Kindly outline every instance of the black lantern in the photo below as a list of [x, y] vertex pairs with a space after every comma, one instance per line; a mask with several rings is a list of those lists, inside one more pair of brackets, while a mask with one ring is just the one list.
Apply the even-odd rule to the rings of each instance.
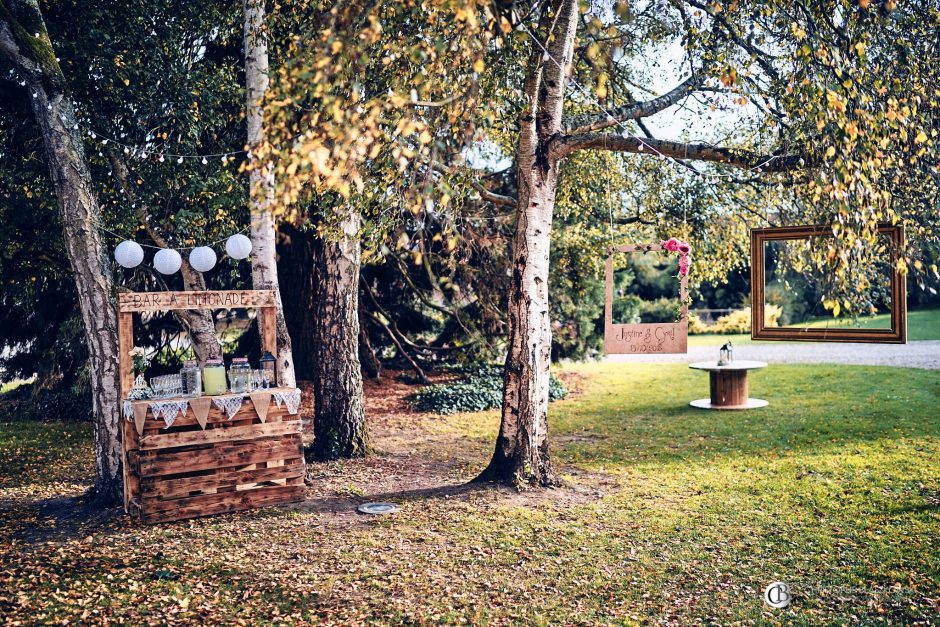
[[277, 386], [276, 358], [269, 352], [265, 351], [260, 359], [260, 363], [263, 379], [263, 386], [266, 388]]
[[718, 366], [725, 366], [731, 364], [733, 360], [733, 347], [731, 342], [729, 341], [722, 346], [719, 351], [719, 359], [717, 363]]

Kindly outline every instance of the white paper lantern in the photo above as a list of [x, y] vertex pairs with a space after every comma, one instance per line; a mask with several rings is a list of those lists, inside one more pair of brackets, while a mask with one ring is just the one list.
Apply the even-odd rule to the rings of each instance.
[[114, 252], [114, 257], [118, 264], [128, 269], [137, 267], [143, 260], [144, 256], [144, 252], [141, 246], [134, 241], [126, 240], [118, 244]]
[[212, 248], [205, 246], [193, 248], [189, 256], [189, 264], [197, 271], [202, 272], [206, 272], [212, 269], [215, 265], [217, 261], [217, 256], [215, 252]]
[[170, 275], [175, 273], [181, 268], [181, 256], [179, 252], [173, 249], [161, 249], [155, 254], [153, 263], [156, 270], [165, 275]]
[[225, 246], [227, 254], [232, 258], [238, 260], [247, 258], [252, 249], [252, 244], [250, 239], [243, 234], [239, 233], [228, 238]]

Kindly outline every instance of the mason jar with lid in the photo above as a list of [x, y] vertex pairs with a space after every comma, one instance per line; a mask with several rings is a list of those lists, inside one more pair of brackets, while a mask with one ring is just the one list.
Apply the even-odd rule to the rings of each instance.
[[233, 358], [229, 371], [229, 380], [232, 393], [243, 393], [249, 391], [251, 373], [251, 369], [247, 358]]
[[206, 361], [202, 371], [203, 387], [205, 395], [213, 396], [225, 394], [227, 390], [226, 375], [224, 364], [221, 359], [210, 359]]

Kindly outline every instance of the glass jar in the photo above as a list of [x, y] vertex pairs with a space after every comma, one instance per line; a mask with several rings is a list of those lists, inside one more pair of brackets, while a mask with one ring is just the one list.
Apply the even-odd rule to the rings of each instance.
[[202, 376], [196, 360], [186, 360], [180, 373], [182, 395], [188, 397], [198, 397], [202, 395]]
[[227, 390], [226, 375], [224, 364], [221, 359], [211, 359], [206, 361], [202, 371], [203, 388], [206, 395], [213, 396], [225, 394]]
[[251, 369], [249, 364], [247, 358], [234, 358], [229, 369], [229, 380], [231, 392], [236, 393], [244, 393], [249, 391], [251, 376]]

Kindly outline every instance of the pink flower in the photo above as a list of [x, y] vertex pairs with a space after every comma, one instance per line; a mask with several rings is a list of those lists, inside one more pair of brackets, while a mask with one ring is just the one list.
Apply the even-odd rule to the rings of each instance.
[[690, 260], [688, 255], [684, 254], [680, 257], [679, 264], [679, 272], [680, 276], [686, 276], [688, 273], [690, 265]]
[[690, 254], [691, 248], [689, 244], [685, 242], [679, 242], [677, 247], [677, 251], [684, 256]]
[[672, 252], [678, 251], [679, 246], [680, 242], [674, 237], [668, 240], [661, 242], [661, 244], [665, 250]]

